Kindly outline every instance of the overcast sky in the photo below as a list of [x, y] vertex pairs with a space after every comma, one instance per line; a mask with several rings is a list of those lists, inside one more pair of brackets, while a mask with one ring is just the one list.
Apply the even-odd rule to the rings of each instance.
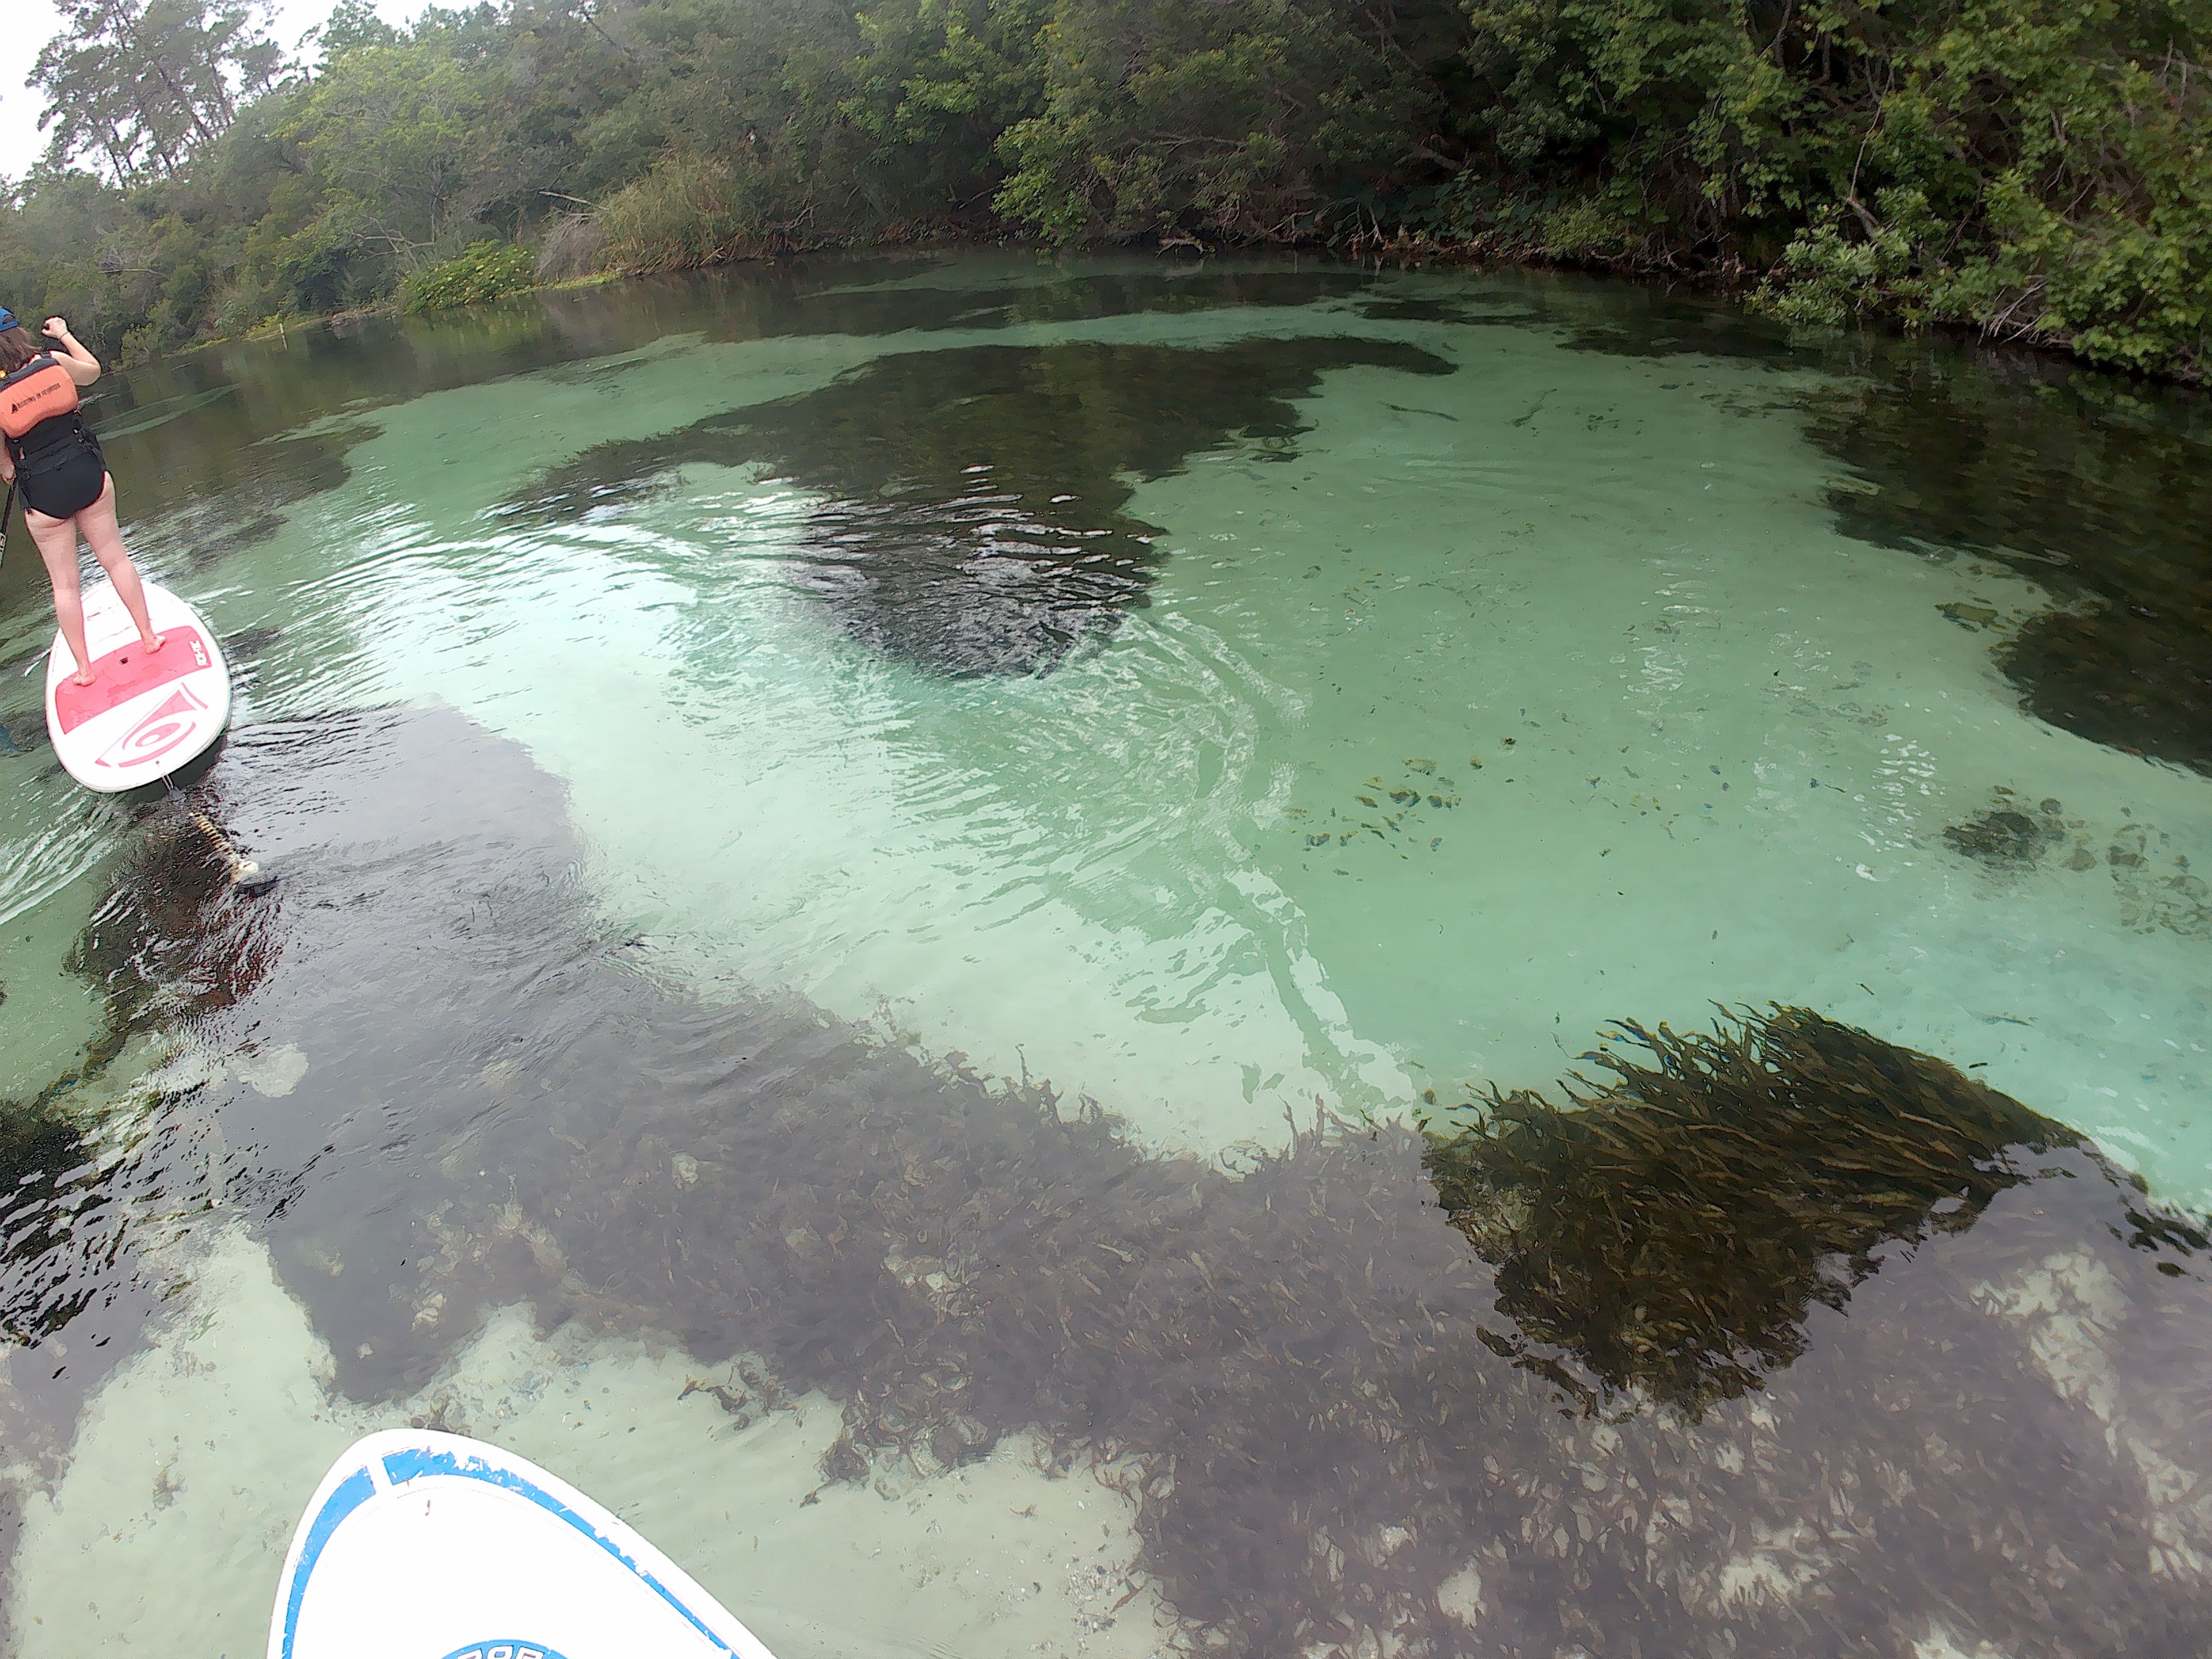
[[[61, 26], [52, 0], [5, 0], [7, 26], [0, 30], [0, 174], [21, 179], [44, 150], [46, 137], [36, 125], [43, 106], [40, 93], [24, 83], [40, 52]], [[296, 52], [301, 37], [326, 19], [334, 0], [274, 0], [275, 38], [290, 52]], [[421, 9], [424, 0], [378, 0], [377, 11], [386, 20], [398, 24]]]

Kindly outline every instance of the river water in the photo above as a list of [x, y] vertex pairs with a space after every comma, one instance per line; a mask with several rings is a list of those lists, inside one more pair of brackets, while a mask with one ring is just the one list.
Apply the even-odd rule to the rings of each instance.
[[[137, 556], [231, 641], [240, 696], [233, 738], [191, 793], [279, 882], [265, 898], [229, 892], [174, 805], [93, 799], [54, 766], [36, 708], [46, 593], [20, 528], [0, 568], [2, 1097], [7, 1639], [19, 1654], [258, 1650], [289, 1529], [325, 1463], [360, 1431], [413, 1419], [511, 1443], [618, 1508], [783, 1654], [2076, 1655], [2201, 1650], [2212, 1630], [2204, 1410], [2212, 1322], [2191, 1213], [2212, 1202], [2212, 601], [2204, 545], [2212, 427], [2199, 398], [1942, 343], [1785, 336], [1714, 303], [1561, 276], [977, 254], [755, 270], [222, 349], [117, 378], [94, 403]], [[1887, 1241], [1802, 1311], [1784, 1364], [1694, 1403], [1590, 1381], [1575, 1352], [1532, 1362], [1490, 1264], [1438, 1212], [1408, 1117], [1561, 1079], [1618, 1020], [1684, 1029], [1779, 1004], [1956, 1066], [2094, 1143], [2038, 1149], [1971, 1224]]]

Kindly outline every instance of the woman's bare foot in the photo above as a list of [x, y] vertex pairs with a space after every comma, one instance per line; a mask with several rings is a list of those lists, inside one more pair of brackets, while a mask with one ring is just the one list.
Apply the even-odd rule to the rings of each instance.
[[156, 634], [150, 636], [142, 635], [142, 644], [148, 653], [158, 652], [165, 642], [165, 635]]
[[73, 677], [73, 683], [81, 687], [88, 687], [95, 683], [96, 677], [93, 670], [81, 667]]

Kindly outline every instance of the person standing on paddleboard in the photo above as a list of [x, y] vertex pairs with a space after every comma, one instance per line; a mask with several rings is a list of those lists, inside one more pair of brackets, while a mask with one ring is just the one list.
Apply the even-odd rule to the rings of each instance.
[[48, 572], [59, 629], [76, 663], [76, 683], [89, 685], [95, 678], [86, 647], [77, 547], [80, 532], [106, 573], [149, 653], [161, 649], [164, 639], [152, 629], [139, 574], [123, 546], [114, 505], [114, 490], [100, 446], [79, 414], [77, 388], [92, 384], [102, 372], [100, 362], [72, 335], [64, 318], [49, 317], [41, 330], [60, 349], [42, 349], [9, 312], [0, 307], [0, 435], [5, 435], [0, 476], [23, 501], [25, 521]]

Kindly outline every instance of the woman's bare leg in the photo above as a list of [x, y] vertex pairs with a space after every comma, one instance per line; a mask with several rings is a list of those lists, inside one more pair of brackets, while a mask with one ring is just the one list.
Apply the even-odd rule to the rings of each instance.
[[25, 522], [40, 553], [49, 576], [58, 626], [76, 664], [76, 683], [88, 685], [94, 682], [84, 630], [77, 553], [77, 530], [75, 520], [58, 520], [25, 507]]
[[114, 504], [112, 476], [106, 477], [100, 499], [79, 512], [75, 521], [94, 554], [110, 579], [139, 632], [142, 642], [149, 652], [159, 650], [165, 640], [153, 630], [140, 578], [122, 543]]

